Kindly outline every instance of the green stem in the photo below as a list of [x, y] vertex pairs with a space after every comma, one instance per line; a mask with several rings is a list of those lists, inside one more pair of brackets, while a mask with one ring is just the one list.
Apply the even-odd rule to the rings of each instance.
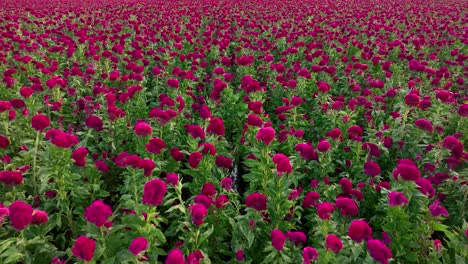
[[104, 259], [107, 259], [107, 255], [106, 252], [107, 252], [106, 245], [105, 232], [105, 228], [106, 227], [102, 226], [100, 228], [101, 238], [100, 236], [101, 243], [102, 249], [103, 247], [103, 253]]
[[39, 190], [37, 184], [37, 163], [38, 149], [39, 143], [40, 131], [37, 131], [36, 135], [34, 152], [33, 163], [33, 190], [34, 194], [38, 194]]

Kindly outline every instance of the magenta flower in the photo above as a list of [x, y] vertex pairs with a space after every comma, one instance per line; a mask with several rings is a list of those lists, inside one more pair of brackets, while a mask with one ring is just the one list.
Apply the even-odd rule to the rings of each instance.
[[7, 137], [6, 137], [2, 135], [0, 135], [0, 148], [3, 148], [4, 149], [8, 147], [10, 143]]
[[8, 207], [10, 220], [12, 226], [19, 231], [20, 231], [27, 227], [31, 222], [32, 221], [33, 209], [30, 205], [22, 201], [15, 201]]
[[286, 237], [282, 231], [278, 229], [275, 229], [271, 231], [270, 235], [272, 242], [273, 247], [278, 251], [280, 251], [283, 249], [285, 241], [286, 241]]
[[109, 217], [112, 216], [112, 211], [111, 207], [100, 200], [95, 200], [90, 206], [86, 208], [84, 215], [85, 219], [90, 222], [95, 224], [98, 227], [102, 226], [107, 223]]
[[340, 239], [340, 238], [333, 234], [329, 234], [326, 238], [326, 242], [325, 240], [327, 250], [331, 250], [336, 253], [338, 253], [342, 248], [343, 247], [342, 242]]
[[175, 173], [169, 173], [166, 177], [166, 183], [170, 184], [174, 186], [176, 186], [178, 184], [179, 178], [177, 174]]
[[369, 176], [374, 177], [380, 174], [381, 170], [378, 164], [379, 163], [377, 163], [373, 161], [367, 161], [364, 165], [364, 174], [368, 175]]
[[31, 127], [38, 131], [42, 131], [46, 128], [50, 126], [50, 122], [49, 118], [45, 115], [41, 114], [36, 114], [31, 120]]
[[195, 169], [196, 168], [197, 168], [200, 163], [202, 159], [202, 154], [199, 152], [194, 152], [189, 155], [188, 162], [190, 167]]
[[312, 206], [316, 206], [317, 204], [318, 199], [320, 198], [320, 194], [316, 192], [310, 191], [312, 192], [308, 192], [305, 196], [302, 203], [302, 207], [307, 208], [311, 207]]
[[166, 184], [162, 180], [158, 179], [152, 179], [145, 184], [142, 199], [143, 204], [145, 204], [153, 206], [157, 206], [161, 204], [164, 196], [165, 195], [167, 190], [166, 188]]
[[232, 189], [232, 184], [233, 182], [231, 178], [227, 177], [226, 177], [221, 180], [221, 185], [224, 189], [228, 190], [228, 191]]
[[243, 250], [240, 249], [236, 251], [236, 260], [239, 261], [243, 261], [244, 259], [244, 254]]
[[318, 156], [312, 145], [304, 143], [298, 143], [295, 147], [295, 151], [299, 152], [301, 157], [306, 160], [317, 160], [318, 162]]
[[306, 234], [302, 233], [304, 232], [296, 231], [290, 231], [286, 233], [286, 236], [288, 239], [289, 240], [297, 246], [298, 246], [301, 244], [306, 242], [307, 240]]
[[177, 89], [179, 88], [179, 82], [178, 80], [173, 78], [169, 78], [167, 81], [167, 85], [172, 88]]
[[147, 249], [148, 247], [148, 242], [146, 238], [144, 237], [138, 237], [134, 239], [129, 246], [129, 250], [132, 254], [136, 256]]
[[185, 260], [182, 251], [179, 249], [177, 248], [170, 251], [164, 263], [167, 264], [185, 264]]
[[73, 151], [72, 156], [73, 161], [74, 159], [74, 164], [78, 166], [84, 166], [85, 164], [85, 158], [88, 154], [88, 151], [86, 147], [80, 147]]
[[96, 242], [92, 239], [85, 236], [79, 236], [75, 242], [75, 243], [72, 249], [72, 252], [74, 256], [87, 262], [91, 261], [94, 255], [95, 248], [96, 246]]
[[271, 127], [265, 127], [260, 129], [259, 129], [256, 136], [256, 139], [261, 141], [266, 145], [268, 146], [274, 140], [275, 136], [275, 130]]
[[96, 243], [93, 239], [83, 236], [81, 236], [76, 239], [74, 246], [73, 244], [72, 252], [74, 256], [87, 262], [91, 261], [91, 259], [93, 259], [94, 254], [94, 250], [96, 247]]
[[397, 179], [399, 175], [403, 180], [408, 181], [415, 181], [420, 178], [420, 172], [419, 170], [414, 163], [414, 162], [409, 159], [403, 159], [398, 161], [398, 164], [396, 168], [393, 172], [393, 175], [395, 179]]
[[146, 150], [151, 153], [156, 154], [160, 154], [162, 149], [166, 148], [166, 146], [163, 140], [159, 138], [155, 137], [156, 138], [151, 138], [147, 144], [145, 146]]
[[382, 264], [388, 264], [388, 260], [392, 258], [392, 254], [390, 250], [384, 243], [379, 240], [372, 239], [367, 242], [367, 250], [368, 248], [370, 254], [373, 259]]
[[219, 168], [223, 168], [229, 170], [229, 169], [232, 165], [232, 160], [230, 158], [220, 155], [216, 157], [215, 162], [215, 163]]
[[213, 184], [209, 183], [205, 183], [202, 187], [201, 193], [204, 195], [211, 197], [214, 197], [216, 194], [217, 193], [216, 188]]
[[186, 263], [194, 263], [192, 264], [200, 263], [200, 261], [204, 258], [203, 253], [199, 250], [197, 250], [187, 255], [186, 260], [185, 258]]
[[33, 212], [32, 219], [32, 223], [35, 224], [40, 225], [38, 224], [43, 224], [47, 223], [49, 218], [47, 213], [44, 211], [38, 210], [34, 210]]
[[267, 206], [267, 197], [260, 193], [253, 193], [248, 195], [245, 202], [246, 206], [254, 209], [258, 211], [261, 211], [266, 210]]
[[302, 254], [303, 260], [303, 264], [310, 264], [310, 263], [318, 258], [318, 252], [315, 248], [311, 247], [305, 247], [303, 250]]
[[364, 240], [367, 240], [372, 239], [372, 230], [371, 228], [366, 221], [362, 220], [356, 220], [352, 221], [348, 229], [348, 236], [353, 240], [359, 243], [360, 243]]
[[417, 119], [414, 123], [416, 127], [417, 127], [428, 132], [433, 132], [434, 128], [431, 122], [427, 120], [423, 119]]
[[340, 210], [340, 213], [344, 216], [356, 216], [358, 212], [358, 208], [354, 200], [349, 198], [344, 197], [340, 197], [336, 199], [335, 204]]
[[331, 144], [330, 146], [330, 143], [325, 139], [321, 140], [317, 145], [317, 150], [321, 152], [327, 152], [330, 148]]
[[101, 131], [103, 128], [103, 124], [102, 119], [97, 116], [95, 116], [91, 115], [93, 116], [88, 116], [85, 120], [85, 125], [89, 128], [94, 129], [97, 131]]
[[418, 106], [418, 105], [420, 101], [419, 96], [413, 93], [410, 93], [406, 95], [404, 99], [406, 105], [411, 106]]
[[441, 206], [439, 201], [437, 200], [435, 200], [430, 206], [429, 204], [429, 209], [431, 213], [432, 216], [437, 217], [442, 216], [447, 217], [449, 216], [448, 212], [445, 207]]
[[148, 124], [145, 122], [140, 122], [142, 121], [135, 123], [134, 129], [135, 135], [139, 137], [146, 137], [151, 136], [152, 132], [152, 127]]
[[205, 135], [206, 136], [204, 131], [200, 126], [195, 124], [196, 125], [185, 125], [186, 130], [194, 139], [198, 138], [202, 140], [205, 139]]
[[319, 203], [316, 208], [317, 210], [318, 216], [323, 220], [331, 219], [330, 218], [330, 213], [334, 211], [335, 209], [335, 207], [329, 202], [321, 202], [323, 203]]
[[199, 226], [203, 224], [204, 219], [208, 214], [208, 212], [205, 206], [201, 204], [194, 204], [189, 207], [189, 211], [191, 212], [191, 219], [193, 223], [195, 226]]
[[274, 155], [272, 161], [276, 164], [276, 168], [278, 173], [280, 176], [284, 174], [285, 173], [291, 173], [292, 171], [292, 167], [290, 163], [289, 159], [286, 155], [279, 153]]
[[391, 206], [399, 206], [404, 204], [408, 204], [408, 200], [404, 195], [403, 193], [399, 192], [390, 192], [388, 195], [388, 204]]
[[225, 129], [223, 121], [221, 118], [211, 118], [209, 124], [207, 128], [207, 133], [209, 134], [221, 136], [224, 136], [225, 132]]

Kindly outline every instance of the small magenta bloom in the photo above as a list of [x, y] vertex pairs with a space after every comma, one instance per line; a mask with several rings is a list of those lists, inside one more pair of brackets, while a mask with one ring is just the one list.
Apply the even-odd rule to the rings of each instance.
[[428, 132], [433, 132], [434, 130], [434, 128], [431, 122], [425, 119], [417, 119], [414, 123], [416, 127], [417, 127]]
[[200, 163], [202, 159], [202, 154], [199, 152], [194, 152], [190, 154], [188, 160], [189, 166], [192, 168], [197, 168]]
[[244, 260], [244, 254], [243, 250], [240, 249], [236, 251], [236, 260], [241, 262], [242, 261]]
[[96, 246], [96, 242], [92, 239], [85, 236], [81, 236], [79, 237], [78, 237], [72, 249], [72, 252], [74, 256], [87, 262], [91, 261], [94, 255], [95, 248]]
[[357, 141], [361, 141], [361, 136], [363, 132], [360, 126], [354, 125], [350, 127], [347, 132], [348, 132], [348, 138]]
[[95, 224], [98, 227], [102, 226], [107, 223], [109, 217], [112, 216], [112, 211], [111, 207], [100, 200], [95, 200], [90, 206], [86, 208], [84, 215], [85, 219], [90, 222]]
[[318, 258], [318, 252], [315, 248], [311, 247], [305, 247], [303, 250], [302, 254], [303, 260], [303, 264], [310, 264], [310, 263]]
[[297, 246], [298, 246], [301, 244], [306, 242], [307, 241], [307, 237], [306, 236], [303, 232], [297, 231], [290, 231], [286, 233], [286, 236], [288, 239], [289, 240]]
[[203, 253], [199, 250], [197, 250], [192, 253], [191, 253], [185, 258], [186, 263], [194, 263], [192, 264], [200, 263], [200, 261], [204, 258]]
[[358, 212], [358, 208], [354, 200], [346, 197], [340, 197], [336, 199], [335, 204], [340, 210], [340, 213], [344, 216], [356, 216]]
[[280, 251], [283, 249], [285, 241], [286, 241], [286, 237], [282, 231], [278, 229], [275, 229], [271, 231], [270, 235], [272, 242], [273, 247], [278, 251]]
[[261, 141], [266, 145], [268, 146], [274, 140], [275, 136], [275, 130], [271, 127], [265, 127], [260, 129], [259, 129], [256, 136], [256, 139]]
[[325, 220], [330, 219], [330, 213], [335, 210], [335, 207], [329, 202], [323, 202], [319, 204], [318, 204], [316, 208], [317, 208], [317, 212], [319, 216], [322, 220]]
[[94, 129], [97, 131], [101, 131], [103, 128], [103, 123], [101, 119], [97, 116], [90, 115], [92, 116], [88, 116], [85, 120], [85, 125], [89, 128]]
[[348, 229], [348, 236], [353, 240], [359, 243], [360, 243], [364, 240], [367, 240], [372, 239], [372, 230], [371, 228], [366, 221], [362, 220], [354, 220], [350, 225]]
[[364, 165], [364, 174], [368, 175], [369, 176], [374, 177], [380, 174], [381, 170], [378, 164], [379, 163], [377, 163], [373, 161], [367, 161]]
[[50, 126], [50, 122], [49, 118], [45, 115], [41, 114], [36, 114], [31, 120], [31, 127], [38, 131], [42, 131], [46, 128]]
[[155, 137], [156, 138], [151, 138], [147, 144], [145, 146], [146, 150], [151, 153], [156, 154], [160, 154], [162, 149], [166, 148], [166, 145], [162, 139]]
[[172, 185], [175, 186], [178, 184], [179, 178], [177, 174], [175, 173], [169, 173], [166, 177], [166, 181], [167, 183]]
[[390, 192], [388, 195], [388, 204], [391, 206], [399, 206], [404, 204], [408, 204], [408, 200], [404, 195], [403, 193], [399, 192]]
[[199, 226], [203, 224], [204, 219], [208, 214], [208, 212], [205, 206], [201, 204], [195, 204], [189, 207], [189, 211], [191, 212], [191, 217], [192, 221], [195, 226]]
[[48, 214], [44, 211], [38, 210], [34, 210], [33, 212], [32, 219], [32, 223], [35, 224], [40, 225], [38, 224], [43, 224], [47, 223], [48, 219]]
[[266, 210], [267, 206], [266, 204], [267, 202], [267, 197], [260, 193], [253, 193], [248, 195], [245, 202], [246, 206], [254, 209], [258, 211], [261, 211]]
[[145, 184], [142, 199], [143, 204], [145, 204], [153, 206], [157, 206], [161, 204], [163, 200], [163, 198], [167, 191], [165, 182], [159, 179], [152, 179]]
[[420, 178], [420, 172], [412, 160], [408, 159], [402, 159], [398, 161], [398, 163], [397, 168], [393, 171], [393, 175], [395, 179], [397, 179], [399, 175], [403, 180], [408, 181], [415, 181]]
[[129, 250], [132, 254], [136, 256], [147, 249], [148, 247], [148, 242], [146, 238], [144, 237], [138, 237], [134, 239], [129, 246]]
[[0, 148], [3, 148], [4, 149], [8, 147], [10, 143], [7, 137], [6, 137], [2, 135], [0, 135]]
[[186, 130], [194, 139], [198, 138], [202, 140], [205, 139], [206, 134], [205, 133], [203, 129], [198, 125], [194, 124], [196, 125], [185, 125]]
[[221, 185], [224, 189], [228, 190], [228, 191], [232, 189], [232, 184], [233, 182], [231, 178], [230, 177], [226, 177], [221, 180]]
[[413, 93], [410, 93], [406, 95], [404, 99], [406, 105], [411, 106], [417, 106], [419, 104], [420, 100], [419, 96]]
[[163, 263], [168, 264], [185, 264], [185, 260], [182, 252], [180, 249], [176, 248], [176, 249], [171, 250], [168, 255], [165, 262]]
[[215, 164], [220, 168], [223, 168], [229, 170], [229, 169], [232, 165], [232, 159], [229, 158], [222, 155], [218, 155], [215, 160]]
[[173, 78], [169, 78], [167, 81], [167, 85], [172, 88], [177, 89], [179, 88], [179, 82], [178, 80]]
[[214, 203], [217, 208], [224, 208], [226, 204], [227, 202], [228, 204], [229, 200], [228, 196], [227, 196], [223, 194], [219, 196], [218, 196], [215, 201]]
[[137, 122], [134, 127], [134, 131], [136, 136], [143, 137], [151, 136], [152, 132], [152, 127], [148, 124], [145, 122]]
[[372, 258], [378, 262], [382, 264], [388, 264], [388, 260], [392, 258], [392, 254], [390, 249], [382, 242], [379, 240], [372, 239], [367, 242], [367, 248], [369, 251]]
[[224, 136], [225, 132], [225, 127], [223, 121], [223, 119], [219, 118], [211, 118], [209, 124], [207, 128], [207, 133], [210, 134], [221, 136]]
[[312, 145], [304, 143], [298, 143], [295, 147], [295, 151], [299, 152], [301, 157], [306, 160], [317, 160], [318, 162], [318, 156]]
[[320, 198], [320, 194], [316, 192], [312, 191], [310, 192], [308, 192], [305, 196], [302, 203], [302, 207], [307, 208], [311, 207], [312, 206], [316, 206], [317, 204], [318, 199]]
[[205, 183], [202, 187], [201, 193], [204, 195], [208, 196], [213, 198], [216, 194], [217, 193], [216, 188], [212, 183]]
[[15, 201], [8, 207], [10, 220], [12, 226], [19, 231], [20, 231], [27, 227], [31, 222], [32, 221], [33, 209], [30, 205], [22, 201]]
[[291, 173], [292, 171], [292, 167], [290, 163], [289, 159], [286, 155], [279, 153], [274, 155], [272, 161], [276, 164], [276, 168], [278, 173], [280, 176], [284, 174], [285, 173]]
[[336, 253], [338, 253], [342, 248], [343, 247], [342, 242], [340, 239], [340, 238], [333, 234], [329, 234], [326, 238], [326, 248], [327, 250], [331, 250]]
[[0, 225], [6, 217], [9, 216], [9, 209], [4, 207], [2, 203], [0, 203]]
[[429, 204], [429, 209], [432, 215], [432, 216], [437, 217], [442, 216], [447, 217], [449, 216], [448, 212], [445, 207], [441, 206], [439, 201], [437, 200], [430, 205]]
[[85, 158], [88, 154], [88, 151], [86, 147], [80, 147], [73, 151], [72, 156], [73, 161], [74, 159], [74, 164], [78, 166], [84, 166], [85, 164]]
[[326, 139], [324, 139], [320, 141], [317, 145], [317, 147], [318, 151], [323, 152], [327, 152], [330, 148], [331, 145], [330, 144]]

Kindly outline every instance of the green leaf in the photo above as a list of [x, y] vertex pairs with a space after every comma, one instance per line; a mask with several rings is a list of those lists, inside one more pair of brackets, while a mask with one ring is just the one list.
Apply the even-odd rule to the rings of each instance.
[[12, 263], [16, 263], [20, 262], [21, 259], [23, 259], [25, 255], [17, 250], [15, 247], [11, 247], [5, 251], [0, 255], [0, 259], [5, 259], [5, 260], [1, 262], [5, 264]]
[[211, 225], [211, 227], [201, 235], [200, 240], [200, 244], [201, 244], [208, 239], [209, 236], [213, 233], [214, 229], [214, 225]]
[[5, 261], [4, 263], [6, 264], [11, 263], [18, 263], [19, 261], [20, 260], [24, 258], [24, 254], [18, 252], [13, 254], [12, 254], [8, 256], [8, 257]]
[[162, 243], [165, 243], [166, 241], [166, 239], [164, 235], [160, 229], [156, 228], [155, 228], [153, 232], [154, 232], [155, 237]]
[[116, 258], [115, 256], [104, 260], [99, 263], [103, 264], [112, 264], [116, 263]]

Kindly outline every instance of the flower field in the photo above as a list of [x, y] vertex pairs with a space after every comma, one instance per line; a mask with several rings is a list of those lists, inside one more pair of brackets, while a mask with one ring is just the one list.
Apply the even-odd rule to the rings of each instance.
[[0, 10], [0, 263], [91, 263], [164, 263], [168, 264], [225, 263], [431, 263], [465, 264], [468, 258], [468, 92], [468, 2], [464, 0], [382, 0], [331, 1], [237, 0], [101, 0], [2, 0]]

